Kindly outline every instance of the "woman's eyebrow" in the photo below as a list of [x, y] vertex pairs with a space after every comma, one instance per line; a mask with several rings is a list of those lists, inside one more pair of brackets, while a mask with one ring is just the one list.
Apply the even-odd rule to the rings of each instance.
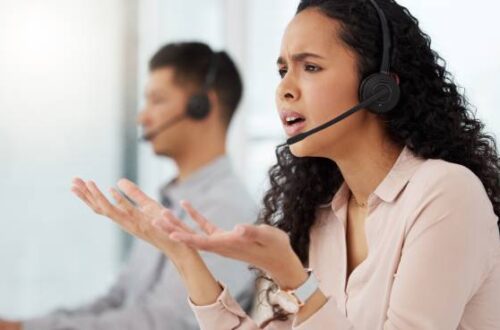
[[[304, 61], [305, 59], [310, 57], [318, 59], [324, 59], [323, 57], [317, 54], [305, 52], [301, 53], [300, 53], [292, 55], [292, 61], [299, 62]], [[286, 60], [281, 56], [277, 58], [277, 64], [280, 65], [286, 64]]]

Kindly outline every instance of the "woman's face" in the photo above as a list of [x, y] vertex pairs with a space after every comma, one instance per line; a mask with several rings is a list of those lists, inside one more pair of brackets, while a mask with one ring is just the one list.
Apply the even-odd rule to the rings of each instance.
[[[306, 9], [295, 16], [288, 26], [283, 37], [280, 54], [278, 61], [278, 68], [282, 79], [277, 89], [276, 96], [277, 108], [287, 135], [290, 137], [318, 126], [337, 116], [359, 103], [358, 90], [360, 82], [355, 53], [344, 44], [339, 38], [340, 24], [336, 21], [326, 16], [316, 9]], [[297, 157], [312, 156], [333, 158], [349, 150], [355, 142], [356, 136], [362, 133], [363, 126], [367, 119], [367, 112], [358, 112], [350, 117], [291, 146], [291, 151]]]

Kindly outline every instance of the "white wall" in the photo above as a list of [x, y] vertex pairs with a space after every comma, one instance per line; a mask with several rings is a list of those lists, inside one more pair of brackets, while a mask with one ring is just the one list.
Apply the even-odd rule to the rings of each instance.
[[422, 30], [430, 35], [432, 39], [432, 46], [447, 62], [449, 71], [455, 76], [457, 84], [465, 89], [465, 93], [471, 103], [477, 107], [477, 115], [487, 124], [486, 129], [500, 138], [500, 94], [500, 40], [499, 36], [500, 24], [497, 16], [500, 11], [500, 2], [489, 0], [477, 0], [473, 2], [462, 0], [436, 0], [430, 1], [408, 0], [400, 0], [399, 3], [409, 8], [413, 15], [419, 19]]
[[125, 8], [121, 0], [0, 0], [0, 210], [0, 316], [23, 317], [49, 310], [58, 305], [70, 305], [90, 298], [106, 289], [116, 272], [119, 261], [120, 235], [117, 228], [104, 219], [93, 214], [70, 193], [71, 179], [77, 175], [93, 179], [106, 187], [115, 182], [121, 172], [121, 114], [124, 106], [123, 83], [124, 14]]

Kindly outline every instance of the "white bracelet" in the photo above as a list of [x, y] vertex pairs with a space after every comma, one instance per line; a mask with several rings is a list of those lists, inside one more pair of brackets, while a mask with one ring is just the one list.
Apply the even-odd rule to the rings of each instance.
[[276, 292], [275, 297], [276, 302], [287, 312], [293, 314], [297, 313], [307, 300], [312, 296], [319, 286], [319, 282], [312, 269], [306, 269], [308, 276], [307, 280], [296, 289], [294, 290], [284, 290], [280, 289]]

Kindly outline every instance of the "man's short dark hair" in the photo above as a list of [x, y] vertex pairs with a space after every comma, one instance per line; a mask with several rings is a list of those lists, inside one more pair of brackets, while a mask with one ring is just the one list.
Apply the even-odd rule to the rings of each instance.
[[[174, 71], [175, 82], [182, 85], [194, 85], [195, 88], [200, 88], [204, 85], [209, 68], [213, 60], [214, 53], [208, 45], [198, 42], [180, 42], [167, 44], [161, 48], [154, 54], [149, 63], [149, 70], [152, 71], [166, 67], [172, 67]], [[217, 69], [214, 84], [210, 87], [214, 89], [219, 99], [223, 112], [224, 120], [229, 123], [241, 99], [243, 87], [241, 77], [235, 64], [226, 52], [219, 52], [217, 55], [216, 65]]]

